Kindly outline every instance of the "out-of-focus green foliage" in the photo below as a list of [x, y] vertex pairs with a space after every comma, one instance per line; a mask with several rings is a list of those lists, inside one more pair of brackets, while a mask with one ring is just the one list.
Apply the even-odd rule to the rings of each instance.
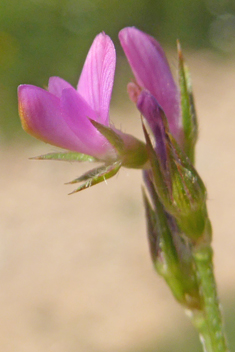
[[112, 37], [117, 47], [117, 51], [121, 53], [117, 38], [118, 31], [125, 26], [136, 26], [158, 38], [163, 44], [174, 45], [177, 38], [179, 38], [184, 47], [190, 46], [199, 48], [214, 45], [223, 50], [232, 51], [235, 47], [235, 6], [233, 0], [125, 0], [33, 0], [1, 0], [0, 9], [0, 139], [10, 139], [19, 131], [20, 125], [17, 110], [16, 87], [22, 83], [28, 83], [46, 87], [49, 76], [57, 75], [76, 85], [81, 68], [90, 45], [96, 34], [103, 30]]

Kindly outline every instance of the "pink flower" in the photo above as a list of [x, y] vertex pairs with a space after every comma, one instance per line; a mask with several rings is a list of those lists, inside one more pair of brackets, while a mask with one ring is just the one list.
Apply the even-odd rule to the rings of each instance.
[[91, 119], [105, 126], [110, 127], [109, 116], [109, 108], [114, 78], [116, 59], [115, 48], [110, 38], [103, 33], [97, 35], [88, 53], [78, 84], [77, 89], [73, 88], [69, 83], [58, 77], [53, 77], [49, 78], [48, 91], [32, 85], [22, 85], [18, 87], [19, 107], [19, 113], [24, 130], [35, 137], [48, 143], [73, 151], [86, 154], [91, 155], [101, 160], [116, 159], [117, 152], [107, 139], [94, 127], [90, 120]]
[[182, 138], [182, 124], [180, 102], [180, 94], [172, 75], [164, 52], [159, 43], [152, 37], [133, 27], [128, 27], [121, 30], [119, 34], [120, 41], [135, 77], [137, 85], [133, 83], [129, 84], [129, 92], [131, 99], [137, 102], [141, 89], [146, 90], [153, 95], [159, 105], [165, 113], [169, 124], [170, 131], [179, 142]]

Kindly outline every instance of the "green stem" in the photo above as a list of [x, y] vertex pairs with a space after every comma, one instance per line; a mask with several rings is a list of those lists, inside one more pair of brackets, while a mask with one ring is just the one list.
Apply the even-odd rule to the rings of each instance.
[[214, 350], [213, 348], [210, 334], [208, 330], [208, 326], [206, 321], [205, 314], [201, 311], [195, 310], [197, 311], [189, 311], [189, 315], [194, 326], [197, 330], [199, 334], [200, 338], [200, 340], [203, 346], [204, 352], [214, 352]]
[[213, 271], [213, 266], [212, 262], [213, 252], [211, 246], [209, 244], [202, 246], [193, 248], [193, 254], [195, 262], [196, 268], [197, 273], [200, 286], [200, 292], [202, 299], [203, 305], [203, 309], [205, 320], [203, 323], [204, 327], [203, 327], [201, 332], [202, 338], [205, 342], [204, 348], [206, 352], [228, 352], [223, 326], [220, 308], [218, 299], [217, 294], [216, 284]]

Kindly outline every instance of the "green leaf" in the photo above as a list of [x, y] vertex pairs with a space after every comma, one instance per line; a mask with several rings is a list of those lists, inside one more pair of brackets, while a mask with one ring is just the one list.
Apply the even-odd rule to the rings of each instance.
[[78, 183], [84, 181], [86, 181], [79, 187], [69, 194], [73, 194], [102, 182], [103, 182], [117, 174], [117, 173], [122, 165], [121, 161], [116, 161], [116, 162], [110, 165], [105, 165], [95, 169], [93, 169], [84, 174], [78, 178], [66, 184], [71, 184]]
[[100, 160], [92, 156], [80, 153], [74, 152], [60, 152], [58, 153], [50, 153], [43, 155], [35, 157], [30, 158], [30, 159], [39, 160], [48, 160], [67, 161], [75, 161], [82, 162], [86, 161], [91, 162], [96, 162]]

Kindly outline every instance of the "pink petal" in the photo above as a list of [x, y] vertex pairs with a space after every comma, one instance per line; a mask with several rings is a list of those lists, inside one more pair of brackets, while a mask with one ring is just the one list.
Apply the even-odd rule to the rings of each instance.
[[149, 91], [156, 99], [158, 103], [162, 108], [167, 116], [171, 132], [177, 137], [180, 132], [181, 123], [180, 110], [180, 103], [179, 92], [173, 78], [164, 52], [160, 45], [155, 39], [141, 31], [133, 27], [128, 27], [121, 30], [119, 34], [119, 38], [122, 46], [136, 79], [137, 83], [143, 88]]
[[53, 76], [55, 77], [50, 77], [48, 85], [48, 91], [54, 95], [60, 98], [64, 89], [72, 88], [72, 87], [68, 82], [63, 79], [59, 77], [57, 77]]
[[100, 118], [99, 122], [105, 125], [109, 125], [109, 107], [113, 85], [116, 61], [116, 55], [114, 46], [110, 38], [102, 32], [101, 34], [97, 35], [89, 51], [80, 77], [77, 89], [79, 93], [98, 114]]
[[113, 148], [107, 140], [92, 124], [89, 120], [89, 118], [98, 121], [97, 115], [84, 99], [74, 88], [73, 88], [63, 90], [61, 101], [61, 107], [62, 113], [70, 129], [76, 134], [83, 146], [82, 152], [99, 158], [106, 157], [115, 157], [116, 153]]
[[83, 152], [83, 144], [76, 135], [69, 127], [61, 113], [60, 100], [55, 96], [43, 89], [30, 85], [22, 85], [18, 87], [19, 108], [19, 112], [23, 129], [30, 134], [37, 138], [53, 145], [74, 151]]

